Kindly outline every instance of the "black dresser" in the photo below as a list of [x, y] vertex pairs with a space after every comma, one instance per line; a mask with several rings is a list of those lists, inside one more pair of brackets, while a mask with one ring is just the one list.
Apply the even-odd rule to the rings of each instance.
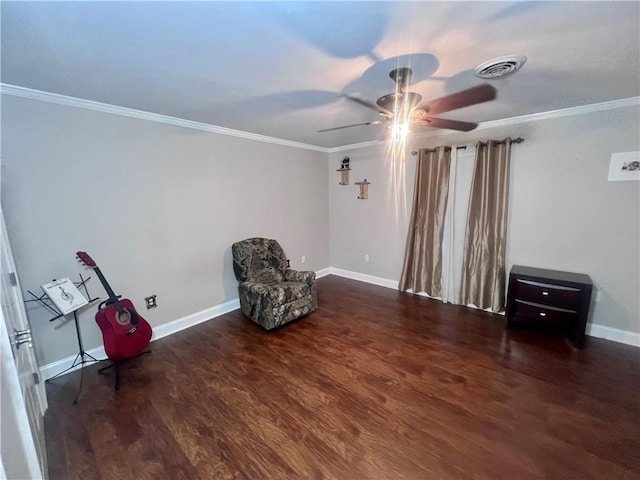
[[593, 286], [589, 275], [514, 265], [510, 271], [508, 289], [506, 312], [507, 329], [516, 322], [542, 324], [554, 328], [568, 337], [576, 348], [583, 348]]

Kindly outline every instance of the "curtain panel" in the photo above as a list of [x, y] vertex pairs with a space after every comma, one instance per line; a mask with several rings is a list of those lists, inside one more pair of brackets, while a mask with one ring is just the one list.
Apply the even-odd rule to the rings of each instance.
[[476, 160], [469, 206], [462, 276], [461, 301], [463, 305], [473, 305], [482, 309], [489, 309], [495, 312], [503, 311], [505, 306], [505, 262], [507, 223], [508, 195], [511, 143], [511, 138], [500, 141], [479, 142], [476, 147]]
[[440, 297], [442, 289], [442, 244], [444, 228], [445, 213], [448, 197], [451, 151], [450, 147], [441, 146], [434, 149], [420, 149], [417, 163], [412, 212], [408, 232], [402, 272], [399, 284], [400, 291], [412, 290], [414, 293], [423, 292], [433, 297]]
[[468, 207], [475, 164], [475, 148], [467, 149], [452, 148], [448, 201], [445, 216], [445, 222], [442, 249], [442, 291], [441, 300], [445, 303], [460, 304], [465, 236], [468, 213]]

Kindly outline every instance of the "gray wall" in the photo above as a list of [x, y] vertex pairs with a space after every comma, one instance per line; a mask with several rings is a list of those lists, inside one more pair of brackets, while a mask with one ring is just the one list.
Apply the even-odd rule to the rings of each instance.
[[[131, 298], [154, 328], [237, 298], [236, 282], [231, 269], [230, 244], [251, 235], [278, 238], [295, 268], [319, 270], [330, 266], [392, 280], [399, 279], [412, 197], [415, 156], [392, 161], [385, 145], [337, 153], [327, 154], [3, 95], [2, 100], [2, 202], [23, 287], [39, 294], [41, 284], [54, 278], [86, 272], [73, 257], [77, 250], [87, 250], [101, 267], [115, 290]], [[471, 144], [478, 139], [524, 136], [527, 142], [513, 147], [508, 262], [588, 273], [600, 291], [593, 315], [594, 323], [639, 333], [640, 239], [640, 183], [606, 181], [610, 153], [640, 149], [638, 108], [627, 108], [480, 130], [467, 134], [446, 134], [433, 137], [413, 137], [406, 150], [445, 144]], [[73, 325], [48, 321], [48, 313], [32, 306], [29, 310], [40, 364], [46, 364], [77, 353]], [[101, 345], [100, 332], [93, 320], [93, 308], [80, 315], [85, 348]], [[351, 156], [351, 186], [340, 186], [337, 169], [344, 155]], [[356, 181], [369, 180], [369, 200], [358, 200]], [[144, 296], [157, 293], [159, 308], [147, 311], [142, 305]], [[90, 283], [92, 293], [105, 297], [95, 274]]]
[[[387, 154], [387, 146], [379, 146], [331, 154], [329, 164], [331, 233], [330, 237], [331, 267], [396, 280], [400, 277], [410, 210], [415, 166], [415, 158], [392, 162]], [[339, 185], [341, 174], [336, 171], [345, 155], [350, 157], [350, 185]], [[371, 183], [368, 187], [368, 200], [358, 200], [359, 188], [355, 183], [366, 180]], [[364, 255], [369, 255], [369, 262], [365, 261]]]
[[[100, 266], [115, 291], [131, 299], [145, 318], [155, 327], [237, 298], [237, 285], [232, 270], [230, 246], [235, 241], [256, 235], [279, 239], [294, 268], [317, 270], [329, 267], [329, 226], [326, 154], [48, 103], [2, 95], [2, 202], [23, 288], [41, 294], [40, 285], [52, 279], [66, 276], [76, 279], [79, 272], [91, 274], [75, 261], [76, 250], [86, 250]], [[69, 323], [48, 322], [49, 314], [31, 305], [29, 312], [41, 366], [77, 352], [74, 327]], [[81, 314], [81, 326], [86, 349], [102, 345], [101, 334], [93, 319], [95, 307]], [[88, 287], [93, 295], [106, 295], [95, 274]], [[158, 294], [158, 309], [145, 310], [144, 296]], [[303, 267], [300, 262], [303, 254], [307, 260]]]
[[[511, 179], [507, 265], [520, 264], [589, 274], [599, 291], [592, 317], [593, 323], [636, 333], [640, 332], [640, 226], [640, 182], [607, 182], [610, 153], [640, 150], [639, 109], [635, 106], [481, 130], [465, 134], [445, 134], [434, 137], [413, 137], [406, 152], [422, 147], [473, 144], [474, 140], [522, 136], [527, 141], [513, 147]], [[386, 279], [398, 280], [400, 276], [412, 199], [415, 157], [390, 161], [386, 145], [331, 154], [329, 163], [331, 235], [331, 266]], [[344, 155], [350, 156], [352, 181], [366, 178], [373, 183], [369, 187], [369, 200], [357, 200], [357, 186], [339, 186], [339, 174], [335, 171]], [[398, 173], [400, 178], [396, 185], [399, 195], [391, 195], [388, 179]], [[370, 262], [364, 262], [364, 254], [370, 254]], [[396, 207], [406, 203], [406, 209]]]

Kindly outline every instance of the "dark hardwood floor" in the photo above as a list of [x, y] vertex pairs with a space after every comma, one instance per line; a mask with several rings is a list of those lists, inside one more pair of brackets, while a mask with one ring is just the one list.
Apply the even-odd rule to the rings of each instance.
[[334, 276], [319, 279], [319, 310], [301, 320], [273, 332], [266, 332], [236, 311], [150, 344], [153, 352], [122, 367], [122, 389], [113, 391], [113, 374], [97, 375], [98, 365], [86, 368], [79, 404], [72, 405], [80, 377], [79, 371], [48, 382], [49, 411], [45, 417], [50, 479], [276, 479], [280, 478], [391, 479], [525, 479], [532, 478], [611, 479], [640, 478], [640, 354], [636, 348], [589, 337], [586, 350], [575, 350], [559, 337], [526, 329], [504, 330], [504, 318]]

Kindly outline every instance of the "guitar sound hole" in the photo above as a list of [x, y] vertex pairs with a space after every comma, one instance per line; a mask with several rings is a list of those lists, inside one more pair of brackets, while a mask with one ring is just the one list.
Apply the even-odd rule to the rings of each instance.
[[122, 325], [127, 325], [130, 323], [131, 319], [131, 315], [129, 311], [125, 309], [124, 308], [122, 312], [118, 312], [117, 319], [118, 323]]

